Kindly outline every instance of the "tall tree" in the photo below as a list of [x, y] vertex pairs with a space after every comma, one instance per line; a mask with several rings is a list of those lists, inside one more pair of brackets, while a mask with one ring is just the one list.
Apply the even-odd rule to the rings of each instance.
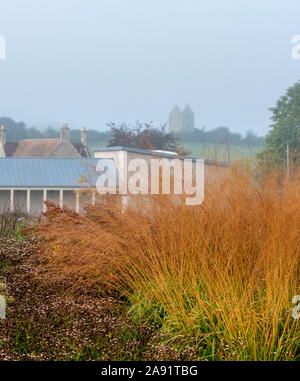
[[300, 81], [299, 81], [288, 89], [285, 95], [281, 97], [277, 102], [276, 107], [269, 109], [273, 112], [271, 118], [272, 122], [271, 129], [266, 138], [266, 147], [263, 152], [259, 156], [261, 162], [269, 163], [282, 164], [286, 162], [286, 156], [287, 144], [289, 144], [290, 152], [290, 160], [295, 163], [299, 161], [300, 155]]

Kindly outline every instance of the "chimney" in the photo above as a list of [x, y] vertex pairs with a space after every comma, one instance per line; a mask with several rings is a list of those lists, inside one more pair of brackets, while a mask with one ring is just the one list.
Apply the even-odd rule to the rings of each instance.
[[87, 132], [84, 126], [81, 131], [81, 142], [85, 147], [87, 144]]
[[62, 126], [60, 133], [60, 136], [61, 142], [69, 141], [70, 137], [70, 130], [67, 123], [64, 123]]
[[2, 125], [0, 131], [0, 144], [1, 142], [4, 146], [6, 143], [6, 133], [4, 125]]

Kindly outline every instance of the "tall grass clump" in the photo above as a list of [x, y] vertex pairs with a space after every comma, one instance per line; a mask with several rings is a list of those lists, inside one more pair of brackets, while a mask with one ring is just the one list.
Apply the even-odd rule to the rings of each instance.
[[51, 282], [59, 280], [69, 281], [73, 292], [79, 292], [82, 287], [95, 289], [101, 294], [109, 294], [125, 299], [130, 314], [137, 320], [146, 320], [155, 327], [163, 337], [186, 337], [199, 347], [199, 358], [211, 360], [296, 360], [300, 358], [299, 347], [300, 334], [299, 321], [292, 318], [292, 296], [299, 294], [300, 222], [300, 177], [296, 175], [290, 180], [279, 179], [275, 174], [257, 183], [249, 170], [231, 169], [230, 175], [215, 185], [211, 184], [207, 187], [203, 204], [196, 207], [175, 203], [168, 196], [135, 198], [123, 214], [118, 196], [87, 208], [86, 214], [80, 215], [49, 205], [48, 220], [40, 223], [37, 230], [47, 241], [43, 252], [46, 281]]
[[18, 236], [21, 234], [20, 231], [25, 225], [24, 223], [25, 219], [19, 209], [17, 209], [13, 212], [12, 213], [8, 207], [5, 207], [1, 210], [0, 215], [0, 239], [3, 238], [8, 238]]

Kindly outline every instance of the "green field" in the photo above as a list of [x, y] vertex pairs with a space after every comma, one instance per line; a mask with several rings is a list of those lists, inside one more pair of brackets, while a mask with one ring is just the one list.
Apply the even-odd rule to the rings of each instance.
[[[200, 143], [186, 142], [181, 144], [185, 151], [189, 152], [189, 156], [220, 161], [227, 161], [226, 145], [222, 144], [204, 143], [206, 144]], [[261, 151], [264, 148], [261, 146], [253, 146], [232, 145], [230, 148], [230, 161], [238, 160], [245, 158], [254, 159], [257, 153]], [[108, 146], [106, 141], [100, 141], [90, 144], [89, 146], [92, 156], [95, 149], [104, 147]]]

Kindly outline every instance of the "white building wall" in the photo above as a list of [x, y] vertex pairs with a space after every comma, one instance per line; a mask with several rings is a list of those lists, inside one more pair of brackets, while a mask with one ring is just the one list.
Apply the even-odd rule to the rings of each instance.
[[[103, 158], [109, 158], [114, 159], [121, 178], [121, 184], [123, 181], [123, 188], [127, 181], [129, 176], [130, 178], [130, 173], [127, 172], [128, 165], [132, 159], [143, 159], [148, 163], [149, 169], [151, 168], [150, 163], [151, 159], [166, 159], [170, 160], [178, 158], [175, 154], [174, 157], [167, 157], [158, 153], [147, 154], [147, 153], [134, 152], [123, 150], [117, 150], [113, 151], [108, 149], [107, 151], [103, 150], [95, 151], [94, 156], [96, 158], [102, 159]], [[223, 165], [206, 161], [204, 168], [205, 173], [204, 174], [205, 185], [208, 191], [212, 191], [216, 188], [217, 184], [219, 184], [221, 179], [228, 174], [229, 166]], [[193, 173], [195, 169], [195, 161], [193, 164]], [[149, 187], [151, 180], [149, 176]]]
[[[44, 205], [43, 198], [43, 190], [38, 190], [30, 189], [30, 213], [34, 215], [38, 215], [42, 214]], [[27, 190], [20, 190], [14, 189], [14, 209], [26, 213], [27, 211]], [[71, 190], [63, 190], [63, 206], [67, 207], [73, 210], [77, 209], [76, 208], [76, 196], [75, 191]], [[10, 190], [0, 190], [0, 213], [6, 210], [10, 210]], [[60, 190], [47, 190], [47, 201], [53, 202], [57, 205], [61, 204], [60, 203]], [[80, 211], [87, 205], [92, 203], [92, 193], [88, 192], [84, 196], [84, 192], [80, 192]]]

